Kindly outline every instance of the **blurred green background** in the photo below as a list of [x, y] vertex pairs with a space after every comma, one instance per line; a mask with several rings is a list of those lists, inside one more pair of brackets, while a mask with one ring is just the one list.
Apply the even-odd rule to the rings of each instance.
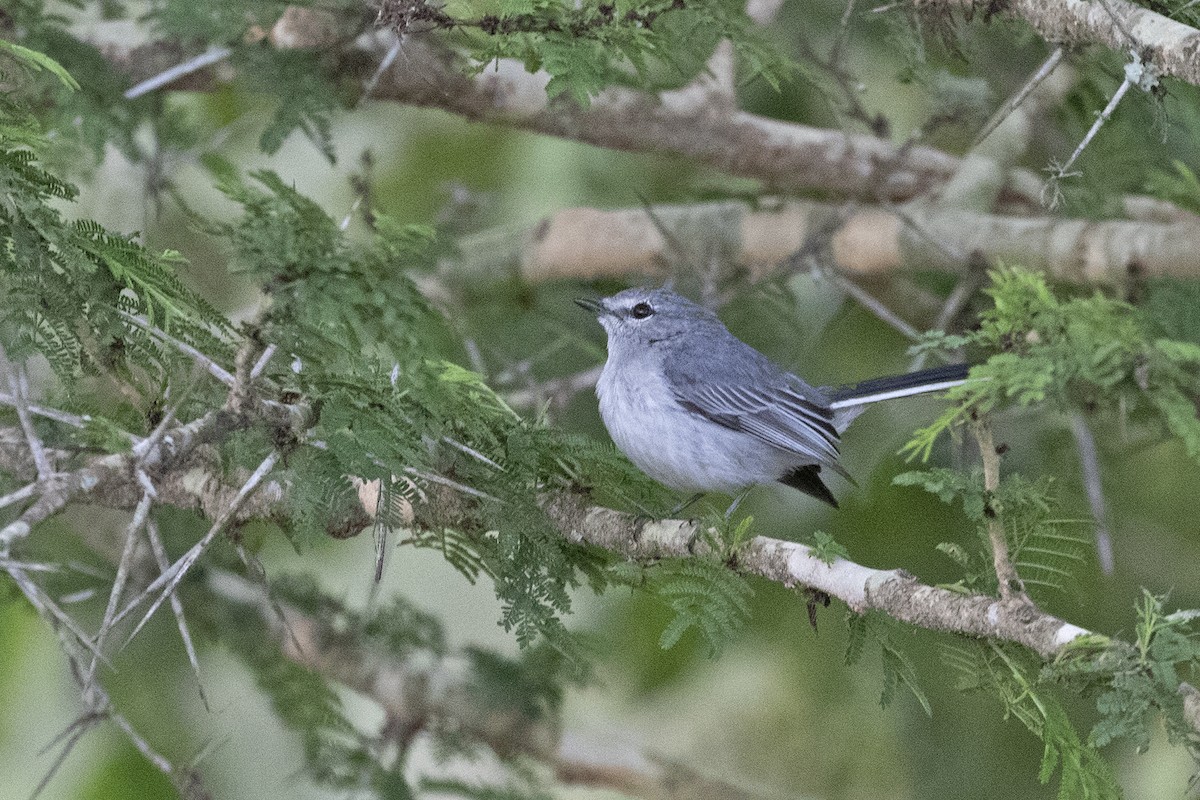
[[[580, 593], [571, 627], [587, 632], [599, 657], [599, 681], [569, 695], [564, 726], [596, 739], [640, 743], [645, 749], [784, 796], [820, 798], [1042, 798], [1057, 790], [1037, 780], [1043, 746], [989, 697], [960, 693], [937, 655], [948, 638], [914, 630], [901, 635], [934, 710], [930, 718], [908, 694], [881, 709], [882, 674], [876, 650], [851, 669], [844, 665], [846, 633], [838, 603], [819, 612], [819, 630], [810, 629], [802, 596], [757, 582], [753, 621], [735, 645], [714, 662], [690, 636], [669, 652], [657, 647], [670, 613], [654, 600], [620, 590], [599, 598]], [[448, 114], [369, 101], [335, 125], [338, 164], [330, 165], [307, 139], [295, 134], [274, 157], [260, 154], [256, 140], [267, 115], [258, 97], [229, 88], [210, 95], [173, 94], [167, 102], [221, 142], [216, 151], [243, 170], [270, 167], [339, 219], [350, 213], [355, 198], [348, 179], [369, 150], [378, 209], [403, 221], [437, 223], [453, 213], [469, 229], [535, 222], [541, 214], [576, 205], [619, 208], [716, 196], [749, 186], [672, 157], [623, 153], [463, 121]], [[309, 798], [342, 796], [314, 788], [301, 773], [299, 744], [278, 722], [246, 669], [226, 651], [202, 646], [200, 670], [212, 709], [205, 710], [170, 617], [161, 615], [116, 663], [111, 693], [147, 738], [183, 764], [198, 756], [215, 797]], [[1178, 444], [1141, 429], [1125, 434], [1112, 414], [1090, 418], [1099, 445], [1117, 568], [1103, 577], [1090, 550], [1069, 591], [1038, 596], [1048, 610], [1096, 631], [1129, 636], [1141, 587], [1171, 592], [1169, 607], [1200, 607], [1199, 470]], [[765, 535], [804, 541], [817, 529], [832, 534], [862, 564], [908, 570], [928, 583], [956, 579], [955, 566], [934, 546], [975, 536], [961, 514], [917, 489], [891, 486], [892, 476], [909, 468], [895, 453], [913, 430], [937, 414], [939, 401], [925, 399], [872, 409], [848, 433], [842, 452], [859, 486], [837, 485], [843, 508], [837, 512], [787, 489], [758, 489], [742, 508]], [[825, 282], [799, 275], [775, 284], [744, 288], [721, 313], [735, 333], [815, 383], [845, 383], [906, 369], [906, 340]], [[52, 739], [75, 719], [79, 700], [52, 633], [27, 609], [7, 604], [0, 616], [0, 798], [26, 798], [53, 762]], [[600, 362], [603, 334], [569, 299], [582, 292], [620, 288], [606, 285], [551, 284], [501, 291], [461, 311], [460, 332], [477, 343], [492, 378], [522, 359], [532, 359], [535, 377], [562, 375]], [[160, 207], [147, 196], [144, 172], [112, 152], [82, 183], [76, 213], [125, 232], [142, 231], [149, 246], [179, 248], [190, 261], [185, 278], [235, 317], [254, 305], [254, 287], [227, 273], [221, 245], [196, 232], [168, 198]], [[1163, 137], [1145, 124], [1151, 101], [1132, 97], [1080, 164], [1084, 175], [1069, 187], [1067, 214], [1093, 215], [1117, 192], [1141, 189], [1148, 174], [1177, 158], [1194, 164], [1195, 89], [1172, 85]], [[443, 617], [453, 641], [515, 653], [488, 585], [470, 586], [433, 553], [403, 549], [391, 554], [380, 595], [399, 592]], [[892, 119], [894, 139], [902, 142], [938, 105], [927, 81], [903, 79], [908, 62], [891, 23], [857, 19], [848, 46], [869, 106]], [[42, 798], [156, 798], [173, 796], [172, 788], [120, 735], [103, 726], [83, 738]], [[961, 58], [930, 37], [929, 62], [938, 74], [986, 79], [994, 105], [1020, 85], [1048, 49], [1018, 26], [997, 22], [960, 30]], [[1070, 423], [1059, 416], [1027, 413], [998, 419], [997, 438], [1010, 446], [1004, 468], [1053, 478], [1066, 517], [1089, 519]], [[294, 570], [317, 574], [323, 586], [354, 604], [365, 603], [372, 582], [373, 552], [369, 534], [297, 556], [279, 535], [268, 536], [262, 556], [269, 573]], [[1044, 128], [1026, 163], [1035, 170], [1070, 151], [1111, 88], [1119, 60], [1091, 53], [1069, 102]], [[1107, 748], [1130, 798], [1181, 797], [1194, 764], [1186, 752], [1158, 741], [1143, 755], [1121, 744]], [[817, 86], [797, 78], [778, 92], [753, 82], [740, 90], [747, 110], [816, 125], [840, 125]], [[772, 37], [793, 55], [799, 40], [826, 49], [843, 5], [826, 2], [786, 4]], [[212, 187], [213, 178], [193, 152], [168, 163], [168, 178], [193, 209], [219, 218], [233, 210]], [[552, 423], [605, 438], [592, 393], [584, 391]], [[70, 514], [62, 525], [106, 526], [118, 537], [125, 523], [120, 515], [89, 511]], [[975, 129], [965, 126], [936, 131], [934, 144], [960, 149]], [[377, 708], [346, 693], [365, 730], [382, 722]], [[933, 292], [950, 289], [943, 276], [919, 274], [912, 279]], [[964, 457], [950, 441], [934, 455], [943, 464]], [[1085, 732], [1095, 711], [1082, 703], [1071, 711]], [[911, 323], [928, 327], [932, 315], [912, 314]]]

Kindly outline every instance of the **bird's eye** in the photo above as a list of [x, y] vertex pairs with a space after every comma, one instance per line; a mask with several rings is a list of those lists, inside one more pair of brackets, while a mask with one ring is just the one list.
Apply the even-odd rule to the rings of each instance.
[[636, 319], [644, 319], [654, 314], [654, 309], [648, 303], [642, 302], [635, 305], [631, 310], [632, 317]]

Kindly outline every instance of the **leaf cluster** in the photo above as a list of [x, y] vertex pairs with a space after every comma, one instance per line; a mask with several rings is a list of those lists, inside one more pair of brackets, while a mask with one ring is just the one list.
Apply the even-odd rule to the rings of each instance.
[[1053, 694], [1049, 681], [1040, 676], [1039, 665], [1032, 655], [1014, 646], [998, 643], [964, 640], [943, 646], [942, 659], [959, 677], [959, 688], [968, 692], [981, 692], [997, 697], [1003, 705], [1005, 715], [1014, 717], [1043, 742], [1045, 747], [1038, 779], [1046, 784], [1059, 772], [1059, 799], [1117, 800], [1122, 794], [1112, 767], [1098, 751], [1098, 743], [1084, 740], [1075, 729], [1064, 707]]
[[545, 90], [551, 99], [563, 94], [584, 106], [603, 89], [613, 84], [653, 88], [680, 85], [699, 73], [721, 37], [731, 41], [747, 78], [761, 77], [776, 85], [790, 70], [782, 56], [766, 43], [745, 12], [744, 5], [728, 0], [590, 0], [581, 4], [555, 0], [460, 0], [439, 7], [423, 0], [389, 0], [381, 5], [379, 20], [402, 35], [412, 29], [452, 29], [480, 72], [501, 58], [519, 59], [531, 73], [542, 69], [551, 76]]
[[[601, 589], [609, 579], [600, 556], [565, 539], [538, 504], [540, 493], [552, 487], [565, 488], [631, 468], [611, 451], [521, 418], [475, 374], [452, 362], [453, 339], [444, 321], [416, 289], [409, 274], [426, 266], [431, 242], [427, 228], [397, 225], [383, 216], [371, 241], [354, 245], [319, 207], [270, 173], [256, 173], [253, 184], [228, 175], [221, 187], [244, 211], [235, 223], [208, 226], [211, 232], [230, 244], [233, 266], [260, 279], [270, 300], [256, 334], [283, 351], [269, 374], [282, 390], [302, 396], [315, 406], [316, 420], [308, 436], [315, 446], [298, 449], [288, 459], [290, 533], [298, 547], [324, 534], [329, 519], [358, 500], [348, 475], [384, 486], [379, 527], [415, 527], [402, 543], [437, 548], [471, 581], [486, 573], [503, 607], [502, 623], [525, 646], [544, 636], [566, 652], [575, 648], [560, 620], [571, 608], [570, 589], [584, 582]], [[410, 526], [398, 510], [406, 504], [424, 515]]]
[[897, 627], [893, 620], [875, 612], [863, 614], [848, 614], [848, 635], [845, 662], [846, 666], [853, 666], [860, 662], [869, 640], [879, 646], [883, 676], [883, 686], [880, 697], [880, 707], [887, 708], [893, 702], [899, 689], [905, 689], [910, 693], [928, 716], [932, 716], [932, 707], [928, 698], [919, 684], [912, 661], [896, 642], [895, 635]]
[[991, 593], [997, 589], [988, 534], [988, 525], [995, 518], [1002, 522], [1011, 560], [1026, 586], [1062, 591], [1066, 589], [1076, 568], [1084, 561], [1085, 540], [1069, 528], [1080, 524], [1082, 520], [1062, 519], [1055, 514], [1057, 504], [1050, 477], [1030, 480], [1019, 474], [1005, 475], [996, 491], [990, 495], [984, 489], [982, 471], [978, 468], [965, 472], [941, 468], [898, 474], [893, 481], [896, 485], [921, 487], [948, 504], [961, 502], [965, 516], [976, 526], [978, 536], [974, 546], [969, 549], [957, 542], [943, 542], [936, 547], [964, 571], [959, 587], [974, 592]]
[[658, 563], [648, 574], [648, 588], [675, 612], [675, 616], [662, 632], [659, 643], [663, 649], [672, 648], [690, 629], [695, 629], [706, 646], [710, 657], [716, 657], [744, 628], [750, 613], [749, 602], [754, 592], [744, 578], [731, 570], [719, 559], [707, 556], [699, 556], [686, 559], [669, 559]]
[[[359, 731], [347, 718], [340, 697], [323, 677], [284, 657], [278, 638], [255, 610], [249, 613], [243, 605], [214, 598], [193, 613], [212, 637], [224, 643], [249, 667], [283, 724], [298, 734], [303, 747], [306, 772], [320, 785], [342, 790], [369, 791], [382, 798], [406, 800], [412, 796], [403, 774], [403, 763], [384, 763], [382, 744]], [[320, 623], [354, 625], [357, 632], [366, 633], [372, 621], [363, 620], [322, 595], [310, 581], [285, 577], [274, 581], [273, 591], [281, 598], [301, 606]], [[384, 620], [374, 625], [374, 640], [384, 647], [397, 644], [378, 628], [394, 630], [397, 624]], [[412, 609], [399, 608], [411, 617]]]
[[956, 403], [929, 426], [918, 431], [904, 449], [911, 457], [927, 458], [938, 435], [976, 415], [1001, 407], [1040, 404], [1056, 409], [1126, 409], [1130, 414], [1158, 419], [1181, 440], [1190, 456], [1200, 460], [1200, 421], [1195, 412], [1195, 398], [1200, 395], [1200, 344], [1168, 338], [1159, 330], [1154, 320], [1136, 307], [1100, 294], [1062, 299], [1055, 295], [1040, 274], [1017, 268], [1002, 268], [991, 272], [993, 307], [981, 315], [979, 329], [962, 335], [933, 332], [913, 352], [946, 351], [969, 346], [990, 354], [987, 360], [971, 368], [970, 381], [947, 394]]
[[1186, 717], [1186, 700], [1181, 694], [1183, 681], [1194, 681], [1200, 662], [1200, 611], [1193, 609], [1166, 611], [1166, 598], [1144, 591], [1136, 606], [1136, 640], [1133, 645], [1110, 642], [1099, 648], [1086, 641], [1067, 649], [1054, 663], [1046, 666], [1043, 672], [1046, 680], [1061, 682], [1073, 690], [1096, 695], [1097, 708], [1101, 718], [1092, 729], [1088, 740], [1101, 748], [1118, 739], [1128, 739], [1141, 753], [1147, 749], [1161, 722], [1171, 744], [1194, 743], [1195, 731]]
[[[195, 346], [219, 358], [229, 353], [227, 338], [231, 329], [225, 318], [181, 282], [177, 274], [184, 261], [174, 251], [150, 252], [131, 237], [117, 234], [90, 220], [69, 221], [58, 208], [78, 196], [76, 187], [54, 175], [39, 160], [45, 146], [37, 123], [23, 107], [19, 92], [5, 98], [0, 133], [0, 192], [6, 199], [0, 210], [0, 336], [11, 359], [24, 360], [37, 353], [45, 357], [67, 386], [85, 377], [112, 376], [143, 389], [148, 396], [158, 397], [162, 390], [156, 379], [183, 364], [176, 351], [166, 346], [148, 327]], [[68, 89], [72, 85], [62, 68], [44, 56], [30, 63], [50, 69]]]

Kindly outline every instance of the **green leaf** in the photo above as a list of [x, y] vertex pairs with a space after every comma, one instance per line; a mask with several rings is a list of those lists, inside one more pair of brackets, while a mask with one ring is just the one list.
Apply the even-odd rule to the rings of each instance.
[[908, 689], [928, 716], [932, 717], [932, 707], [927, 697], [918, 684], [913, 666], [908, 656], [892, 644], [887, 635], [880, 638], [884, 687], [881, 694], [880, 703], [882, 707], [887, 708], [894, 699], [896, 689], [902, 687]]
[[834, 540], [830, 535], [818, 530], [813, 533], [812, 555], [830, 567], [838, 559], [849, 559], [850, 555], [848, 550], [842, 545]]
[[24, 47], [11, 41], [0, 39], [0, 49], [8, 52], [20, 61], [36, 69], [49, 71], [56, 76], [64, 87], [72, 91], [79, 90], [81, 87], [65, 68], [54, 59], [44, 53]]
[[664, 650], [675, 646], [686, 632], [695, 629], [707, 646], [710, 657], [715, 658], [740, 632], [750, 614], [749, 600], [754, 592], [743, 578], [718, 561], [701, 557], [662, 561], [651, 574], [650, 589], [674, 610], [676, 615], [660, 635], [660, 645]]

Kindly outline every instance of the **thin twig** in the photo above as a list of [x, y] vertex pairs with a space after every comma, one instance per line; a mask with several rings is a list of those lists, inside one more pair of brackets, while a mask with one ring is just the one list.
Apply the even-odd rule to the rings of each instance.
[[37, 471], [39, 483], [46, 481], [52, 474], [53, 470], [43, 444], [33, 425], [27, 404], [28, 396], [28, 383], [23, 364], [11, 364], [8, 379], [10, 390], [15, 401], [15, 406], [19, 422], [24, 433]]
[[985, 140], [1003, 121], [1023, 103], [1036, 88], [1054, 72], [1061, 62], [1065, 54], [1065, 48], [1059, 44], [1048, 57], [1026, 82], [988, 121], [975, 138], [968, 149], [972, 150]]
[[1133, 84], [1131, 78], [1127, 76], [1118, 88], [1103, 111], [1098, 115], [1092, 126], [1066, 162], [1053, 167], [1051, 176], [1043, 190], [1042, 202], [1050, 208], [1055, 207], [1060, 196], [1057, 189], [1057, 181], [1069, 176], [1069, 170], [1104, 125], [1110, 118], [1118, 105]]
[[23, 569], [10, 562], [5, 570], [17, 585], [21, 592], [40, 614], [50, 617], [52, 622], [62, 626], [81, 644], [90, 652], [104, 663], [109, 663], [86, 632], [68, 615], [34, 582], [25, 573]]
[[[207, 711], [211, 709], [201, 680], [197, 654], [184, 613], [182, 603], [177, 593], [171, 592], [169, 600], [186, 653], [196, 679], [199, 695]], [[155, 520], [149, 519], [146, 524], [147, 536], [156, 562], [162, 575], [171, 566]]]
[[856, 0], [847, 0], [830, 53], [829, 61], [833, 66], [841, 63], [843, 50], [848, 39], [850, 22], [855, 10]]
[[[104, 642], [113, 625], [113, 618], [128, 581], [129, 572], [133, 562], [138, 536], [146, 523], [153, 499], [149, 493], [143, 493], [126, 530], [125, 540], [118, 566], [100, 627], [96, 635], [96, 648], [102, 651]], [[97, 663], [97, 659], [93, 658], [83, 676], [86, 691], [94, 682]]]
[[998, 580], [1001, 599], [1007, 600], [1023, 594], [1023, 587], [1010, 559], [1003, 523], [1000, 515], [1003, 511], [998, 506], [997, 492], [1000, 484], [999, 465], [999, 454], [996, 449], [989, 420], [985, 417], [980, 417], [971, 425], [979, 448], [983, 465], [988, 535], [993, 553], [993, 563]]
[[1070, 168], [1090, 143], [1100, 129], [1110, 118], [1115, 109], [1129, 89], [1133, 86], [1133, 82], [1127, 77], [1114, 94], [1105, 108], [1098, 117], [1066, 163], [1061, 167], [1064, 171]]
[[440, 484], [477, 498], [498, 501], [500, 498], [437, 474], [417, 469], [413, 467], [405, 467], [402, 471], [406, 474], [432, 482]]
[[0, 510], [14, 504], [19, 503], [33, 496], [39, 489], [39, 484], [36, 482], [29, 484], [6, 495], [0, 497]]
[[1135, 51], [1141, 50], [1142, 46], [1125, 24], [1123, 18], [1116, 13], [1107, 0], [1098, 0], [1108, 14], [1114, 25], [1125, 38], [1130, 48]]
[[262, 373], [279, 347], [273, 343], [266, 347], [250, 371], [250, 379], [253, 380], [261, 376]]
[[43, 753], [61, 741], [66, 740], [65, 744], [31, 794], [29, 800], [36, 800], [50, 783], [74, 748], [86, 733], [94, 728], [96, 724], [102, 720], [103, 716], [92, 713], [88, 713], [74, 721], [50, 743], [43, 749]]
[[1101, 570], [1106, 575], [1111, 575], [1115, 567], [1112, 539], [1108, 524], [1107, 506], [1102, 485], [1100, 468], [1095, 439], [1082, 414], [1075, 412], [1070, 415], [1071, 427], [1079, 453], [1082, 478], [1094, 521], [1096, 549]]
[[133, 324], [189, 356], [200, 364], [214, 377], [227, 386], [232, 387], [235, 382], [234, 376], [201, 351], [189, 344], [152, 325], [144, 318], [125, 311], [118, 311], [119, 315], [128, 322]]
[[28, 572], [59, 573], [65, 571], [62, 565], [49, 563], [20, 561], [16, 561], [9, 558], [0, 557], [0, 569], [7, 570], [15, 568]]
[[[93, 419], [87, 415], [77, 415], [56, 409], [43, 407], [33, 404], [27, 404], [27, 408], [30, 414], [53, 420], [77, 428], [84, 428]], [[0, 392], [0, 404], [11, 406], [16, 406], [16, 397]]]
[[272, 451], [242, 486], [226, 508], [219, 516], [207, 533], [177, 561], [167, 569], [117, 614], [114, 623], [124, 618], [145, 600], [157, 592], [159, 594], [121, 647], [127, 646], [162, 604], [175, 590], [191, 568], [215, 539], [217, 535], [234, 516], [243, 503], [249, 498], [277, 463], [281, 455], [279, 451]]
[[470, 456], [491, 467], [500, 471], [505, 471], [503, 466], [471, 447], [448, 436], [443, 436], [442, 441], [454, 448]]
[[233, 49], [226, 47], [220, 47], [205, 52], [142, 81], [125, 91], [124, 98], [128, 100], [134, 99], [169, 84], [174, 81], [226, 59], [232, 55]]
[[[950, 324], [982, 284], [982, 276], [977, 270], [970, 270], [961, 278], [945, 301], [934, 323], [932, 330], [946, 331]], [[916, 371], [922, 369], [928, 359], [928, 351], [923, 351], [915, 356], [909, 367], [909, 371]]]
[[131, 452], [135, 459], [140, 462], [150, 453], [158, 448], [165, 437], [168, 430], [175, 420], [176, 407], [172, 406], [166, 409], [159, 423], [146, 438], [134, 445]]
[[175, 771], [170, 761], [153, 749], [121, 714], [113, 712], [110, 715], [111, 720], [124, 732], [131, 742], [147, 760], [154, 764], [160, 771], [169, 776], [174, 776]]
[[852, 281], [839, 274], [829, 271], [826, 275], [831, 281], [879, 319], [895, 329], [907, 338], [914, 341], [919, 341], [921, 337], [920, 332], [877, 299]]
[[527, 388], [507, 393], [503, 397], [510, 406], [527, 408], [538, 404], [547, 399], [560, 408], [578, 392], [595, 386], [603, 370], [603, 365], [599, 365], [574, 374], [535, 384]]
[[401, 51], [402, 43], [401, 37], [397, 36], [395, 41], [381, 60], [378, 66], [369, 79], [365, 83], [362, 94], [358, 99], [356, 105], [361, 105], [374, 91], [383, 75], [390, 68]]
[[271, 589], [266, 570], [260, 559], [248, 553], [240, 540], [236, 546], [236, 551], [247, 571], [255, 580], [262, 592], [262, 596], [274, 612], [288, 639], [299, 653], [305, 649], [291, 624], [287, 614]]

